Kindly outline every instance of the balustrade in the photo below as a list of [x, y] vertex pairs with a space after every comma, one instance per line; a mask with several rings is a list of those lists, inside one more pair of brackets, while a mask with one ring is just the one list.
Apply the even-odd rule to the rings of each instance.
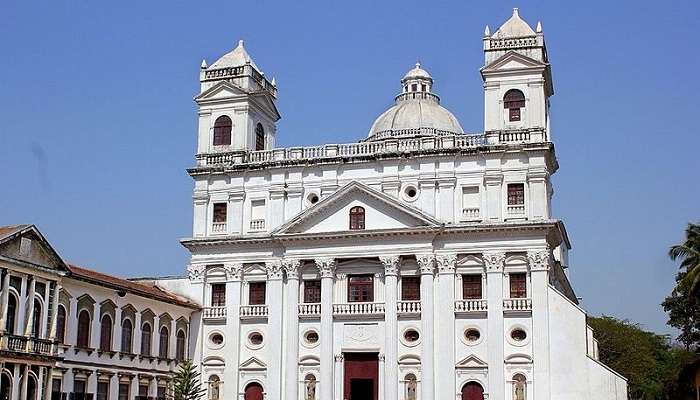
[[210, 307], [203, 307], [203, 319], [225, 319], [227, 315], [227, 308], [224, 306], [214, 306]]
[[412, 314], [421, 314], [421, 301], [398, 301], [397, 306], [397, 310], [399, 315]]
[[523, 216], [525, 213], [525, 206], [523, 205], [507, 205], [507, 214], [510, 216]]
[[321, 303], [301, 303], [298, 307], [299, 316], [303, 317], [308, 316], [320, 316], [321, 310]]
[[454, 305], [455, 309], [455, 313], [487, 312], [488, 306], [487, 300], [483, 299], [462, 299], [460, 300], [456, 300]]
[[462, 213], [462, 221], [472, 221], [479, 220], [480, 218], [480, 210], [477, 206], [477, 208], [463, 208]]
[[353, 303], [341, 303], [333, 304], [333, 316], [357, 316], [380, 315], [384, 314], [385, 310], [385, 303], [361, 302], [357, 302]]
[[0, 350], [4, 350], [16, 352], [29, 353], [33, 353], [45, 355], [52, 355], [55, 353], [56, 349], [53, 342], [47, 339], [42, 339], [16, 335], [6, 335], [0, 338]]
[[213, 222], [212, 227], [212, 232], [215, 233], [226, 233], [227, 229], [227, 225], [226, 222]]
[[265, 220], [263, 219], [254, 219], [256, 220], [251, 220], [250, 225], [250, 230], [253, 231], [257, 231], [264, 230], [265, 228]]
[[241, 305], [240, 308], [240, 317], [243, 319], [260, 318], [268, 316], [268, 305]]
[[503, 299], [503, 307], [504, 311], [532, 311], [532, 302], [530, 298], [511, 298], [509, 299]]

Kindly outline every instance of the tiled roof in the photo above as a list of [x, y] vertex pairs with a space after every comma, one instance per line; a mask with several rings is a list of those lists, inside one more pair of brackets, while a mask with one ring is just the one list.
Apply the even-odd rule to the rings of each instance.
[[198, 305], [184, 298], [166, 291], [157, 286], [138, 283], [77, 266], [73, 264], [68, 264], [72, 277], [95, 284], [129, 292], [136, 295], [147, 297], [157, 300], [185, 307], [200, 309]]
[[22, 225], [0, 226], [0, 240], [1, 240], [6, 237], [13, 235], [13, 234], [30, 226], [31, 225], [23, 224]]

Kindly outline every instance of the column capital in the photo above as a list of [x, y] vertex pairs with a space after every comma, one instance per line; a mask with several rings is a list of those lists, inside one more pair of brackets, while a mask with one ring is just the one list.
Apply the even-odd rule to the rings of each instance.
[[379, 258], [384, 267], [384, 272], [385, 276], [397, 276], [400, 265], [401, 258], [397, 255], [391, 255], [389, 256], [380, 256]]
[[432, 254], [417, 254], [415, 257], [419, 267], [421, 275], [429, 274], [433, 274], [434, 268], [435, 256]]
[[383, 353], [379, 353], [378, 356], [378, 361], [381, 363], [385, 362], [385, 354]]
[[188, 273], [188, 277], [190, 281], [202, 281], [204, 278], [206, 267], [205, 265], [200, 265], [190, 264], [187, 268]]
[[436, 262], [439, 274], [454, 274], [455, 272], [457, 258], [456, 254], [450, 253], [451, 254], [438, 255], [436, 258]]
[[301, 265], [301, 261], [298, 259], [288, 258], [284, 258], [282, 261], [283, 268], [286, 272], [288, 279], [299, 279], [299, 269]]
[[321, 278], [333, 278], [336, 267], [336, 263], [335, 259], [331, 258], [319, 258], [314, 260], [314, 261], [320, 272]]
[[268, 280], [281, 280], [283, 276], [283, 271], [284, 271], [281, 260], [274, 260], [265, 262], [265, 266], [267, 273]]
[[503, 270], [505, 260], [506, 256], [504, 252], [488, 252], [483, 254], [483, 258], [487, 273], [488, 272], [502, 272]]
[[552, 253], [548, 248], [543, 250], [529, 250], [527, 253], [527, 257], [530, 267], [531, 271], [548, 271], [552, 262]]
[[344, 354], [340, 353], [334, 356], [336, 362], [340, 363], [344, 362]]
[[224, 269], [226, 272], [227, 279], [235, 281], [239, 281], [242, 279], [243, 267], [243, 263], [224, 263]]

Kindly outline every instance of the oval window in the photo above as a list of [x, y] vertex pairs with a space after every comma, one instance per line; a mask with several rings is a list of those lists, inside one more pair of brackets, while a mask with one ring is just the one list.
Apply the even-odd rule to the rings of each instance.
[[404, 332], [404, 338], [407, 342], [412, 343], [417, 341], [420, 337], [419, 332], [413, 329], [410, 329]]
[[524, 341], [527, 337], [527, 335], [525, 331], [521, 329], [514, 329], [511, 333], [511, 338], [516, 341], [519, 342]]
[[465, 333], [465, 337], [468, 342], [475, 342], [479, 340], [480, 338], [480, 332], [476, 329], [468, 329]]
[[257, 346], [262, 344], [263, 342], [263, 337], [261, 333], [257, 332], [254, 332], [249, 335], [249, 342], [253, 345]]
[[223, 336], [219, 333], [214, 333], [210, 336], [210, 340], [213, 344], [217, 345], [221, 345], [222, 344], [224, 340]]
[[319, 338], [319, 336], [317, 332], [313, 331], [308, 331], [305, 336], [305, 340], [310, 344], [314, 344], [318, 342]]

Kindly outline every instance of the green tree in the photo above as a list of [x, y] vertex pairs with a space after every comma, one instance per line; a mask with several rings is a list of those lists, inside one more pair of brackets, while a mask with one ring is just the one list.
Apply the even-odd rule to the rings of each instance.
[[669, 256], [673, 261], [680, 260], [680, 264], [679, 268], [685, 273], [681, 280], [684, 284], [688, 286], [690, 295], [695, 295], [700, 283], [700, 254], [700, 224], [689, 223], [685, 233], [686, 239], [682, 244], [672, 245], [669, 251]]
[[691, 296], [690, 282], [684, 279], [686, 272], [680, 272], [676, 278], [676, 286], [670, 296], [666, 297], [662, 305], [664, 309], [669, 315], [668, 325], [678, 329], [680, 333], [677, 340], [685, 346], [686, 350], [696, 349], [700, 341], [700, 299], [696, 296]]
[[200, 378], [200, 374], [191, 360], [185, 360], [179, 365], [179, 369], [174, 377], [173, 388], [173, 400], [197, 400], [201, 398], [206, 391], [206, 389], [201, 387]]

